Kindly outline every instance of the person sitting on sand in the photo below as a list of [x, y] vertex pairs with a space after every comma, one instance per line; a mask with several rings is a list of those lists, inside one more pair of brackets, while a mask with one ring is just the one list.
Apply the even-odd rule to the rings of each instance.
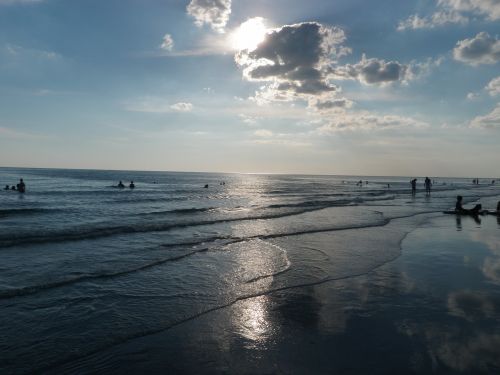
[[17, 184], [17, 189], [20, 193], [24, 193], [26, 188], [22, 178], [21, 177], [19, 184]]
[[125, 187], [121, 180], [120, 180], [117, 186], [119, 188], [124, 188]]
[[467, 209], [463, 208], [462, 203], [463, 197], [459, 195], [458, 197], [457, 195], [457, 200], [455, 210], [456, 213], [464, 214], [477, 215], [478, 215], [482, 207], [481, 204], [477, 204], [474, 208], [471, 209]]
[[131, 181], [129, 185], [129, 188], [133, 189], [134, 187], [135, 189], [135, 185], [133, 181]]

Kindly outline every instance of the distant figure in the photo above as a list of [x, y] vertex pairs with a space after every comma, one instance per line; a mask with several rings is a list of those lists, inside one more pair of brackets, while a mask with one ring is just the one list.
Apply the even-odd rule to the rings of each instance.
[[356, 185], [358, 186], [362, 186], [362, 180], [359, 180]]
[[208, 188], [209, 186], [210, 185], [206, 184], [205, 183], [204, 188]]
[[474, 208], [470, 209], [467, 209], [463, 208], [462, 203], [463, 197], [459, 195], [458, 197], [457, 195], [457, 200], [455, 210], [456, 213], [478, 215], [482, 207], [481, 204], [477, 204]]
[[388, 190], [390, 188], [390, 184], [388, 182], [387, 186]]
[[17, 187], [13, 185], [11, 186], [11, 190], [15, 190], [13, 191], [18, 190], [15, 188]]
[[25, 189], [26, 189], [25, 183], [24, 183], [22, 178], [21, 178], [19, 183], [17, 184], [17, 188], [18, 192], [23, 193], [25, 193]]
[[425, 184], [426, 193], [429, 194], [431, 193], [431, 185], [432, 187], [431, 181], [427, 176], [425, 179], [424, 185]]
[[10, 190], [10, 189], [9, 185], [6, 185], [4, 189], [5, 190]]
[[365, 181], [365, 184], [368, 185], [368, 181]]
[[495, 179], [494, 181], [493, 179], [491, 184], [494, 185], [495, 183]]
[[120, 180], [117, 186], [119, 188], [124, 188], [125, 187], [121, 180]]
[[135, 185], [133, 181], [131, 181], [129, 185], [129, 188], [133, 189], [134, 187], [135, 189]]
[[412, 189], [412, 195], [415, 195], [416, 193], [416, 187], [417, 179], [415, 178], [416, 179], [412, 179], [410, 182]]

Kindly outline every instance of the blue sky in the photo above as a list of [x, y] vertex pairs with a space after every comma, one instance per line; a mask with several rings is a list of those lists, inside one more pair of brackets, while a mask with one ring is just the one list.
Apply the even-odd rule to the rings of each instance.
[[0, 166], [282, 173], [499, 177], [500, 109], [500, 2], [496, 0], [425, 0], [419, 1], [299, 0], [0, 0]]

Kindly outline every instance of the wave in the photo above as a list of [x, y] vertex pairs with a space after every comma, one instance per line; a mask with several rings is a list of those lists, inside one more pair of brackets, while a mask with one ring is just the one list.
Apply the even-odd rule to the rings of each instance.
[[14, 208], [12, 209], [0, 209], [0, 217], [10, 216], [17, 215], [29, 215], [43, 213], [55, 212], [62, 211], [61, 209], [38, 208]]
[[233, 222], [272, 219], [297, 215], [326, 208], [327, 207], [312, 207], [290, 212], [272, 213], [268, 214], [239, 217], [180, 222], [137, 224], [104, 227], [82, 228], [69, 228], [63, 231], [48, 233], [45, 231], [37, 233], [19, 233], [16, 235], [0, 236], [0, 248], [12, 247], [17, 245], [36, 244], [75, 241], [107, 237], [124, 234], [159, 232], [168, 231], [173, 229], [191, 227], [210, 225]]
[[[387, 225], [392, 219], [382, 218], [378, 221], [370, 224], [349, 225], [326, 228], [310, 229], [264, 235], [255, 235], [242, 238], [223, 236], [206, 238], [196, 241], [166, 244], [160, 246], [164, 248], [171, 248], [175, 247], [180, 248], [188, 246], [206, 245], [207, 246], [175, 256], [158, 259], [148, 263], [143, 264], [139, 266], [112, 272], [93, 274], [84, 274], [70, 278], [48, 283], [9, 289], [0, 290], [0, 299], [6, 299], [35, 294], [45, 290], [61, 287], [77, 283], [91, 280], [112, 278], [126, 275], [146, 270], [173, 261], [178, 261], [196, 254], [215, 250], [219, 247], [259, 239], [264, 240], [318, 233], [333, 232], [382, 226]], [[246, 283], [254, 282], [267, 277], [274, 276], [287, 272], [291, 266], [290, 262], [286, 259], [284, 268], [273, 274], [263, 275], [246, 281]], [[398, 217], [398, 219], [419, 215], [420, 213]], [[277, 247], [277, 245], [270, 245]]]

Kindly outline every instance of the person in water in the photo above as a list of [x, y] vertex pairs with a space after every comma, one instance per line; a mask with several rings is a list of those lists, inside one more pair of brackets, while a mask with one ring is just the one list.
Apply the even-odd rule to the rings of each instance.
[[11, 188], [11, 190], [15, 190], [13, 191], [17, 190], [16, 186], [12, 185]]
[[6, 185], [4, 189], [5, 190], [10, 190], [10, 189], [9, 185]]
[[26, 188], [25, 183], [24, 183], [22, 178], [21, 178], [19, 183], [17, 185], [17, 189], [20, 193], [24, 193]]
[[135, 185], [133, 181], [131, 181], [129, 185], [129, 188], [133, 189], [134, 187], [135, 189]]
[[117, 186], [119, 188], [124, 188], [125, 187], [121, 180], [120, 180]]
[[430, 179], [427, 176], [425, 179], [424, 186], [425, 184], [426, 193], [429, 194], [431, 193], [431, 188], [432, 184]]
[[474, 215], [478, 215], [482, 207], [481, 204], [477, 204], [474, 208], [470, 209], [467, 209], [463, 208], [462, 203], [463, 197], [459, 195], [458, 197], [457, 195], [457, 200], [455, 210], [456, 213], [467, 214]]
[[416, 179], [412, 179], [410, 182], [412, 189], [412, 195], [415, 195], [416, 193], [416, 187], [417, 179], [415, 178]]

